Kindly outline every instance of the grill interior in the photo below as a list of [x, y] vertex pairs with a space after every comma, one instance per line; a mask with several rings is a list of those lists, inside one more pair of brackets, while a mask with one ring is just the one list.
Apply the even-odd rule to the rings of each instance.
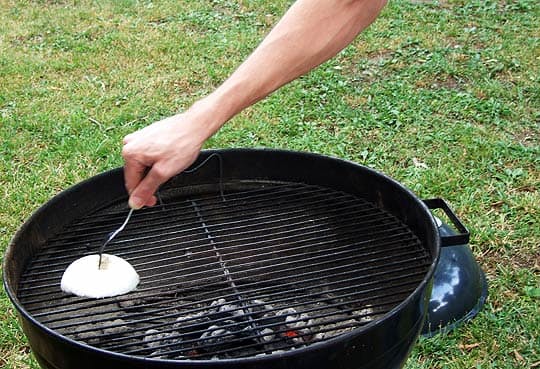
[[130, 294], [97, 300], [66, 295], [59, 288], [63, 272], [71, 262], [82, 256], [96, 253], [106, 235], [122, 223], [127, 213], [125, 202], [112, 204], [73, 222], [54, 238], [49, 240], [32, 260], [21, 278], [17, 294], [21, 304], [35, 319], [64, 336], [105, 350], [143, 357], [180, 360], [221, 359], [267, 355], [306, 346], [327, 340], [378, 319], [405, 299], [423, 279], [431, 263], [430, 255], [411, 231], [395, 217], [360, 198], [327, 188], [297, 183], [278, 183], [262, 181], [223, 182], [224, 197], [216, 184], [170, 189], [161, 193], [162, 204], [136, 211], [125, 229], [107, 247], [106, 252], [125, 258], [134, 266], [141, 278], [138, 288]]

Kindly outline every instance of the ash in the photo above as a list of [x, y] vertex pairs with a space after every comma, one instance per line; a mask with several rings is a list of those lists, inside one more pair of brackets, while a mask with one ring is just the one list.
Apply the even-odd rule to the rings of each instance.
[[267, 355], [296, 349], [328, 339], [350, 331], [375, 319], [377, 313], [373, 307], [366, 306], [361, 309], [352, 309], [336, 308], [321, 303], [311, 304], [292, 304], [288, 307], [279, 306], [262, 300], [231, 301], [224, 298], [219, 298], [205, 305], [198, 304], [198, 307], [189, 311], [179, 311], [174, 314], [174, 321], [170, 324], [157, 328], [146, 329], [139, 343], [144, 349], [139, 351], [149, 358], [194, 360], [203, 359], [218, 360], [232, 358]]

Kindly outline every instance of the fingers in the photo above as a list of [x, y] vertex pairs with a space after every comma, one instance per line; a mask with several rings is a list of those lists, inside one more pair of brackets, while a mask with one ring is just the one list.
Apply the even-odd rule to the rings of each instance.
[[125, 159], [124, 170], [124, 175], [125, 187], [130, 195], [133, 191], [142, 180], [145, 176], [147, 169], [145, 165], [135, 160]]
[[136, 186], [130, 194], [129, 202], [129, 206], [134, 209], [138, 209], [144, 206], [152, 206], [156, 204], [156, 198], [154, 195], [160, 186], [170, 177], [160, 170], [160, 166], [154, 165]]
[[124, 137], [124, 147], [122, 151], [122, 155], [124, 160], [124, 178], [126, 190], [130, 196], [129, 201], [129, 206], [134, 209], [138, 209], [145, 205], [149, 205], [154, 203], [152, 195], [144, 197], [144, 194], [136, 196], [132, 196], [136, 189], [144, 179], [149, 169], [148, 165], [136, 158], [135, 154], [128, 144], [129, 142], [129, 136]]

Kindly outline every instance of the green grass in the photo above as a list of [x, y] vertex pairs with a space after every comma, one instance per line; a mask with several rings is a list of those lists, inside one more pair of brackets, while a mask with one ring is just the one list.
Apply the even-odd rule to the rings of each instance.
[[[408, 186], [421, 198], [445, 197], [471, 230], [471, 248], [488, 277], [491, 292], [484, 310], [471, 322], [450, 333], [418, 341], [406, 368], [519, 368], [540, 367], [540, 316], [539, 312], [540, 238], [540, 67], [539, 2], [532, 0], [510, 1], [416, 0], [391, 2], [373, 26], [334, 59], [240, 114], [207, 143], [207, 147], [269, 147], [312, 151], [356, 161], [386, 173]], [[107, 169], [122, 165], [120, 154], [122, 136], [185, 107], [214, 88], [246, 57], [292, 1], [278, 0], [124, 1], [0, 1], [0, 178], [2, 205], [0, 212], [0, 250], [2, 254], [11, 237], [32, 212], [59, 191]], [[3, 291], [0, 297], [0, 366], [7, 368], [37, 368], [9, 301]]]

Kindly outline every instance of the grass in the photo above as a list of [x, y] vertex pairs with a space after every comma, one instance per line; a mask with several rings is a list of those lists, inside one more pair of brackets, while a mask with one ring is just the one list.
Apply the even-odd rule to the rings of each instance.
[[[270, 147], [317, 152], [359, 162], [391, 175], [423, 198], [439, 196], [448, 200], [472, 232], [470, 245], [490, 284], [490, 294], [484, 310], [474, 320], [452, 332], [418, 341], [405, 368], [540, 368], [540, 281], [540, 170], [540, 75], [539, 2], [532, 0], [414, 0], [391, 2], [373, 26], [334, 59], [243, 112], [208, 142], [207, 147]], [[2, 202], [0, 213], [0, 252], [4, 250], [13, 234], [35, 209], [61, 190], [105, 170], [122, 165], [120, 146], [122, 136], [185, 107], [217, 86], [255, 46], [291, 2], [282, 0], [120, 1], [5, 1], [0, 1], [0, 183]], [[0, 297], [0, 366], [4, 368], [37, 368], [7, 297], [3, 291]]]

